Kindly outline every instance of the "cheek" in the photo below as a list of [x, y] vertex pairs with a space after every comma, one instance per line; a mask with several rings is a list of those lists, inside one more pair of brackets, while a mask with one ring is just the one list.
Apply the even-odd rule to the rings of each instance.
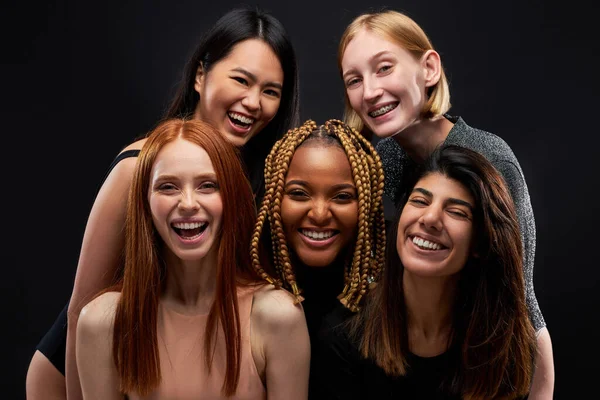
[[262, 117], [266, 122], [270, 122], [276, 115], [279, 109], [281, 103], [280, 100], [268, 100], [265, 105], [263, 109]]
[[288, 233], [295, 228], [293, 226], [299, 224], [299, 219], [298, 215], [300, 214], [296, 205], [286, 197], [284, 197], [281, 206], [281, 216], [284, 232]]
[[156, 197], [151, 196], [149, 200], [150, 211], [154, 220], [156, 220], [164, 217], [165, 202], [160, 199]]
[[352, 90], [346, 90], [347, 95], [351, 108], [356, 111], [360, 110], [362, 102], [362, 90], [360, 89], [354, 89]]
[[398, 225], [397, 235], [396, 240], [396, 249], [401, 259], [402, 257], [403, 250], [405, 239], [405, 232], [413, 219], [414, 221], [417, 216], [411, 215], [410, 209], [405, 208], [401, 215]]
[[222, 222], [223, 210], [223, 204], [220, 196], [217, 195], [215, 199], [214, 198], [210, 206], [211, 209], [211, 213], [216, 221], [216, 222], [220, 223]]
[[355, 234], [358, 230], [358, 206], [355, 202], [355, 204], [351, 205], [338, 209], [334, 211], [344, 230], [344, 231], [348, 233], [347, 236], [355, 236]]

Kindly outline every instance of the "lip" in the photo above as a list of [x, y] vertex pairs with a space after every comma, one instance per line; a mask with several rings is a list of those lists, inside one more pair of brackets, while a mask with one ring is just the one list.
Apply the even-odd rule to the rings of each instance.
[[405, 240], [405, 243], [409, 252], [409, 254], [412, 253], [413, 257], [423, 258], [433, 262], [440, 262], [444, 260], [448, 257], [450, 253], [450, 249], [446, 248], [438, 250], [426, 250], [419, 247], [413, 243], [412, 238], [407, 236]]
[[372, 106], [367, 109], [367, 113], [370, 113], [376, 110], [391, 104], [398, 103], [400, 103], [397, 101], [390, 101], [386, 102], [380, 103], [374, 106]]
[[296, 232], [305, 244], [307, 244], [309, 247], [321, 250], [331, 245], [337, 239], [339, 235], [339, 231], [334, 230], [334, 234], [330, 238], [323, 240], [318, 240], [312, 239], [308, 237], [301, 233], [301, 229], [311, 230], [317, 232], [321, 232], [332, 231], [332, 229], [320, 229], [306, 228], [302, 228]]
[[180, 223], [200, 223], [209, 222], [205, 220], [200, 218], [176, 218], [172, 220], [170, 224], [172, 226], [173, 224]]
[[[176, 237], [177, 241], [185, 246], [196, 246], [204, 240], [207, 232], [210, 228], [210, 224], [207, 220], [199, 218], [176, 218], [171, 221], [170, 226], [173, 235]], [[179, 235], [176, 231], [177, 227], [176, 229], [173, 225], [178, 223], [206, 223], [207, 225], [204, 229], [198, 236], [191, 238], [185, 238]]]
[[248, 126], [247, 128], [243, 128], [234, 124], [231, 120], [229, 116], [227, 114], [227, 120], [231, 129], [236, 136], [242, 136], [242, 137], [247, 135], [253, 127], [256, 122], [256, 121]]
[[415, 233], [410, 233], [406, 235], [407, 239], [408, 239], [412, 240], [415, 236], [422, 239], [442, 245], [447, 250], [450, 246], [439, 238], [425, 233], [417, 232]]

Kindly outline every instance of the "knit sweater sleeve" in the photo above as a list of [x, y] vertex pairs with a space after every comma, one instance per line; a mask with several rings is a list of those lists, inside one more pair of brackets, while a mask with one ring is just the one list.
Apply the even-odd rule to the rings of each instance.
[[523, 263], [527, 305], [531, 320], [536, 332], [546, 325], [535, 294], [533, 280], [533, 274], [536, 244], [536, 231], [534, 215], [528, 189], [522, 172], [520, 168], [512, 162], [504, 160], [500, 162], [495, 163], [495, 166], [503, 176], [511, 193], [515, 206], [520, 228], [523, 245], [524, 257]]

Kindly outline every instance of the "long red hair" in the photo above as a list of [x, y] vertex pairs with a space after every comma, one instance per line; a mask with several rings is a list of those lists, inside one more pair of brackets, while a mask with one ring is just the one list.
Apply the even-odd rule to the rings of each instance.
[[159, 124], [150, 134], [139, 155], [129, 195], [125, 229], [126, 238], [124, 275], [120, 285], [122, 294], [116, 312], [113, 337], [113, 355], [121, 383], [120, 390], [124, 393], [136, 392], [143, 396], [148, 394], [159, 385], [161, 378], [157, 333], [157, 319], [158, 305], [166, 268], [161, 256], [162, 240], [154, 227], [147, 194], [150, 183], [151, 170], [158, 153], [167, 144], [179, 138], [184, 139], [201, 147], [208, 153], [215, 171], [223, 204], [222, 224], [219, 241], [215, 297], [208, 316], [205, 339], [205, 361], [210, 370], [219, 324], [224, 332], [226, 352], [226, 370], [222, 391], [226, 397], [235, 393], [240, 375], [240, 353], [241, 341], [236, 286], [241, 283], [255, 282], [259, 280], [251, 265], [249, 253], [251, 235], [256, 215], [252, 190], [245, 174], [236, 148], [227, 142], [217, 130], [205, 122], [194, 120], [170, 119]]

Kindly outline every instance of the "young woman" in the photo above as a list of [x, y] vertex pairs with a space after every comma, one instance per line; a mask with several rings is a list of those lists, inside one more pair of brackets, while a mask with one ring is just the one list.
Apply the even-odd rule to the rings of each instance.
[[[197, 48], [187, 64], [179, 89], [165, 117], [188, 117], [208, 121], [218, 128], [223, 136], [242, 149], [246, 169], [256, 195], [259, 200], [264, 187], [262, 179], [264, 160], [275, 141], [284, 132], [298, 123], [298, 75], [294, 50], [281, 23], [271, 15], [248, 8], [239, 8], [226, 13], [203, 35]], [[121, 256], [124, 244], [123, 226], [125, 218], [126, 200], [138, 153], [146, 139], [142, 139], [125, 148], [114, 161], [93, 205], [85, 231], [71, 300], [50, 330], [39, 344], [29, 367], [27, 378], [27, 395], [29, 400], [54, 398], [63, 400], [67, 391], [70, 399], [79, 399], [81, 395], [75, 361], [75, 330], [81, 307], [87, 303], [93, 295], [113, 283], [120, 274]]]
[[303, 399], [307, 397], [310, 343], [302, 310], [288, 292], [276, 290], [258, 277], [252, 266], [248, 251], [255, 214], [253, 195], [235, 149], [211, 126], [201, 121], [173, 119], [160, 124], [150, 135], [139, 156], [128, 201], [125, 230], [125, 271], [118, 291], [106, 291], [83, 308], [77, 330], [77, 359], [84, 399], [132, 399], [215, 398], [268, 399]]
[[346, 320], [345, 310], [337, 310], [326, 317], [320, 343], [321, 348], [315, 361], [317, 381], [327, 399], [395, 398], [444, 399], [514, 399], [528, 395], [533, 372], [535, 333], [527, 314], [522, 263], [522, 243], [518, 240], [519, 228], [513, 201], [501, 175], [482, 155], [463, 147], [448, 145], [436, 150], [417, 175], [417, 181], [403, 198], [388, 242], [386, 262], [382, 278], [368, 295], [365, 306], [357, 315]]
[[300, 127], [289, 131], [276, 144], [267, 158], [265, 171], [266, 194], [260, 209], [252, 243], [252, 261], [264, 278], [290, 290], [303, 305], [311, 340], [316, 337], [323, 317], [340, 303], [353, 312], [358, 310], [372, 280], [377, 278], [384, 257], [385, 233], [382, 198], [384, 180], [380, 159], [371, 144], [356, 131], [337, 120], [330, 120], [319, 126], [310, 119]]
[[524, 267], [527, 303], [532, 323], [537, 332], [538, 352], [536, 360], [536, 369], [531, 398], [551, 399], [553, 394], [554, 370], [550, 337], [537, 301], [533, 286], [533, 274], [536, 234], [534, 216], [523, 172], [511, 148], [499, 136], [468, 126], [462, 118], [449, 116], [450, 95], [440, 56], [433, 48], [424, 31], [412, 19], [394, 10], [358, 16], [347, 28], [340, 41], [338, 57], [339, 67], [346, 89], [346, 107], [345, 120], [350, 126], [373, 134], [382, 139], [376, 146], [384, 164], [386, 194], [395, 202], [406, 189], [403, 184], [408, 176], [439, 144], [454, 144], [474, 150], [481, 154], [499, 170], [506, 182], [516, 206], [524, 248]]

